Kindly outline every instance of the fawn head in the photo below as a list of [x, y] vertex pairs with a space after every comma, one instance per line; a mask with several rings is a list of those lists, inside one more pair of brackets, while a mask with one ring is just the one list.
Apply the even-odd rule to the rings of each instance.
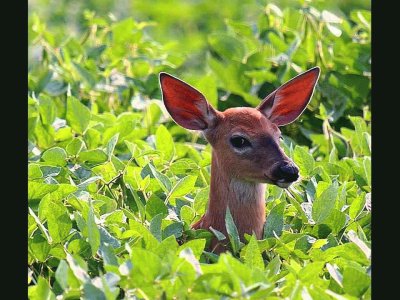
[[281, 134], [279, 127], [291, 123], [299, 117], [305, 109], [311, 98], [320, 72], [317, 66], [288, 81], [266, 97], [257, 108], [242, 107], [230, 108], [222, 112], [215, 109], [207, 101], [202, 93], [186, 83], [166, 73], [160, 73], [160, 82], [163, 100], [167, 110], [178, 125], [191, 130], [201, 130], [213, 149], [213, 155], [217, 155], [219, 168], [223, 168], [233, 178], [250, 182], [271, 183], [286, 188], [299, 178], [299, 169], [284, 152], [280, 145]]

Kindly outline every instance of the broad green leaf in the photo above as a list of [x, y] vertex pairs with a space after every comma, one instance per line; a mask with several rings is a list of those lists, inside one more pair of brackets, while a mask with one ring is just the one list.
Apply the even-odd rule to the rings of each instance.
[[88, 214], [86, 222], [87, 222], [88, 236], [88, 241], [91, 247], [91, 251], [93, 256], [95, 255], [100, 245], [100, 234], [99, 230], [95, 221], [95, 216], [92, 205], [90, 205]]
[[196, 259], [200, 259], [200, 257], [203, 252], [206, 242], [206, 240], [204, 239], [197, 239], [189, 241], [182, 245], [178, 248], [178, 252], [180, 252], [184, 249], [187, 248], [191, 248], [192, 252]]
[[39, 207], [39, 218], [47, 220], [47, 225], [49, 233], [54, 243], [63, 242], [65, 238], [69, 235], [70, 231], [72, 228], [72, 223], [68, 211], [64, 205], [60, 202], [56, 201], [49, 197], [46, 197], [40, 202]]
[[91, 114], [89, 109], [76, 98], [70, 95], [67, 100], [66, 120], [73, 130], [79, 134], [83, 134], [87, 128], [89, 124], [91, 118]]
[[85, 266], [83, 260], [78, 256], [72, 256], [71, 254], [67, 253], [66, 254], [66, 261], [67, 261], [70, 268], [77, 279], [82, 283], [90, 281], [90, 277], [87, 273], [87, 266]]
[[219, 33], [215, 33], [208, 36], [208, 42], [213, 50], [217, 52], [221, 56], [227, 59], [241, 61], [245, 53], [245, 49], [240, 39], [230, 36], [226, 34]]
[[103, 150], [97, 149], [93, 149], [95, 150], [89, 150], [80, 152], [79, 156], [79, 160], [83, 162], [88, 162], [94, 164], [98, 164], [106, 162], [108, 159], [107, 155]]
[[111, 139], [107, 142], [105, 152], [108, 158], [108, 160], [110, 160], [116, 145], [118, 141], [119, 133], [116, 134], [110, 138]]
[[264, 239], [270, 237], [281, 236], [284, 223], [284, 218], [285, 202], [282, 202], [282, 203], [275, 205], [268, 215], [264, 226]]
[[146, 213], [150, 219], [161, 213], [163, 217], [167, 216], [168, 212], [168, 211], [167, 207], [162, 200], [154, 195], [148, 199], [148, 200], [145, 207]]
[[50, 125], [53, 123], [57, 115], [57, 109], [53, 99], [47, 95], [41, 94], [39, 98], [39, 110], [41, 118], [43, 124]]
[[328, 262], [338, 257], [341, 257], [350, 261], [354, 261], [359, 263], [363, 265], [369, 265], [370, 261], [362, 250], [354, 243], [346, 243], [338, 246], [331, 247], [325, 250], [317, 249], [313, 249], [309, 252], [311, 257], [314, 261], [318, 260], [322, 260]]
[[208, 75], [200, 77], [200, 80], [196, 81], [196, 85], [195, 85], [198, 90], [201, 91], [209, 103], [214, 107], [218, 107], [218, 98], [217, 87], [216, 82], [213, 76]]
[[69, 155], [74, 155], [74, 156], [79, 154], [85, 147], [85, 145], [81, 138], [75, 138], [67, 145], [66, 150]]
[[[148, 249], [154, 249], [159, 243], [157, 240], [145, 226], [139, 222], [135, 220], [131, 219], [129, 219], [129, 228], [137, 232], [143, 239], [145, 244], [145, 248]], [[176, 224], [180, 224], [178, 223], [173, 223]]]
[[58, 166], [65, 166], [67, 163], [66, 159], [67, 155], [66, 151], [62, 148], [58, 147], [54, 147], [47, 150], [42, 154], [42, 158], [46, 163]]
[[[147, 166], [149, 169], [154, 178], [156, 178], [160, 186], [165, 192], [169, 192], [171, 189], [172, 185], [168, 177], [158, 171], [152, 164], [148, 164]], [[144, 167], [143, 170], [145, 169]]]
[[144, 276], [144, 278], [150, 282], [156, 278], [160, 274], [162, 266], [162, 262], [160, 258], [155, 254], [149, 251], [144, 249], [136, 248], [131, 254], [131, 260], [135, 270], [138, 274], [136, 275]]
[[153, 217], [150, 223], [149, 229], [150, 231], [158, 241], [160, 241], [162, 240], [162, 236], [161, 223], [163, 218], [163, 214], [159, 213]]
[[119, 266], [117, 257], [114, 252], [115, 252], [113, 246], [110, 245], [105, 243], [102, 243], [99, 248], [100, 254], [102, 257], [104, 261], [104, 264], [107, 265]]
[[196, 176], [189, 175], [179, 180], [171, 190], [168, 196], [168, 198], [172, 198], [181, 197], [191, 192], [192, 192], [193, 189], [197, 179], [197, 176]]
[[54, 128], [50, 125], [41, 124], [40, 122], [37, 122], [34, 131], [34, 133], [38, 147], [42, 149], [47, 149], [51, 147], [54, 143], [55, 132]]
[[146, 107], [145, 118], [144, 116], [145, 123], [147, 128], [149, 128], [156, 124], [156, 123], [160, 118], [162, 114], [162, 112], [159, 106], [159, 105], [154, 102], [152, 102]]
[[281, 266], [281, 261], [279, 255], [276, 255], [267, 265], [265, 269], [265, 271], [268, 277], [271, 277], [278, 274], [280, 270]]
[[171, 224], [166, 227], [165, 228], [162, 233], [163, 239], [167, 238], [168, 236], [173, 235], [177, 238], [181, 237], [182, 235], [183, 227], [182, 223], [181, 223], [176, 222]]
[[56, 298], [49, 285], [49, 284], [46, 279], [41, 276], [40, 276], [36, 285], [30, 286], [28, 288], [28, 295], [29, 299], [34, 300], [55, 300]]
[[197, 274], [198, 275], [199, 275], [203, 274], [200, 264], [198, 260], [193, 253], [192, 249], [191, 247], [187, 247], [180, 251], [179, 256], [180, 258], [184, 258], [195, 270]]
[[30, 253], [40, 262], [45, 262], [47, 258], [50, 251], [51, 247], [47, 241], [43, 236], [39, 234], [35, 234], [33, 237], [28, 240], [28, 248]]
[[175, 148], [174, 143], [172, 137], [170, 133], [166, 127], [162, 125], [161, 125], [157, 128], [156, 135], [156, 149], [162, 152], [164, 156], [164, 160], [171, 161], [174, 156], [175, 152]]
[[28, 183], [28, 200], [34, 200], [43, 198], [45, 195], [58, 189], [59, 187], [58, 185], [54, 184], [47, 184], [38, 182], [30, 181]]
[[346, 214], [339, 210], [335, 209], [333, 209], [331, 213], [329, 215], [324, 221], [324, 224], [326, 224], [332, 229], [333, 233], [338, 234], [340, 230], [344, 228], [346, 224]]
[[195, 216], [195, 213], [191, 207], [187, 205], [185, 205], [181, 207], [180, 214], [181, 218], [186, 224], [190, 225], [192, 222]]
[[68, 288], [68, 275], [69, 267], [65, 260], [61, 260], [59, 264], [55, 273], [55, 277], [58, 283], [64, 291], [65, 290]]
[[89, 87], [93, 87], [95, 84], [95, 79], [92, 74], [92, 73], [85, 69], [84, 67], [77, 63], [73, 62], [72, 66], [73, 65], [78, 73], [84, 80], [89, 86]]
[[348, 267], [344, 269], [343, 274], [343, 287], [345, 292], [353, 296], [357, 297], [361, 297], [367, 290], [370, 286], [371, 282], [371, 277], [357, 269], [352, 267]]
[[251, 268], [260, 268], [258, 269], [264, 270], [264, 263], [257, 242], [256, 238], [253, 234], [246, 248], [246, 253], [244, 257], [245, 261], [245, 264]]
[[365, 206], [366, 202], [366, 196], [362, 194], [360, 195], [354, 199], [350, 206], [349, 211], [349, 217], [352, 219], [356, 219], [357, 217], [361, 212]]
[[324, 222], [332, 212], [334, 208], [338, 190], [338, 186], [334, 184], [330, 186], [322, 192], [322, 194], [315, 199], [313, 203], [312, 210], [312, 216], [314, 220], [317, 224], [320, 224]]
[[307, 148], [308, 147], [303, 147], [296, 145], [293, 154], [294, 160], [295, 162], [298, 166], [300, 170], [301, 175], [306, 177], [311, 175], [314, 168], [314, 159]]
[[83, 239], [74, 239], [68, 243], [68, 245], [67, 249], [72, 255], [77, 254], [84, 258], [89, 258], [91, 255], [91, 249], [90, 244]]

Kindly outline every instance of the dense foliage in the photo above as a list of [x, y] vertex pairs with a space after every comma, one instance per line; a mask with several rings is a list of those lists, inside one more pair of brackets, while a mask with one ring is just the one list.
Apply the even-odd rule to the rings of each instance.
[[[147, 1], [137, 1], [138, 17], [118, 19], [114, 16], [87, 11], [73, 17], [82, 19], [78, 30], [73, 32], [61, 22], [33, 13], [29, 17], [28, 140], [28, 279], [29, 299], [265, 299], [369, 299], [371, 294], [370, 280], [371, 214], [370, 59], [370, 10], [348, 7], [342, 10], [325, 9], [320, 2], [298, 1], [285, 6], [247, 2], [251, 19], [234, 2], [224, 1], [229, 16], [223, 16], [215, 1], [204, 1], [202, 9], [194, 10], [189, 1], [174, 1], [193, 14], [192, 27], [180, 27], [174, 5], [146, 6]], [[321, 76], [312, 101], [300, 120], [281, 129], [284, 134], [283, 147], [300, 168], [302, 180], [285, 190], [272, 185], [267, 186], [265, 207], [267, 214], [263, 240], [248, 236], [245, 243], [239, 242], [234, 230], [229, 237], [234, 250], [217, 256], [204, 250], [214, 233], [189, 228], [203, 214], [207, 205], [210, 175], [210, 147], [199, 133], [182, 129], [170, 119], [161, 101], [158, 72], [165, 71], [182, 78], [200, 90], [214, 106], [221, 110], [235, 106], [255, 106], [271, 91], [299, 73], [317, 65], [321, 67]], [[212, 18], [202, 18], [205, 12], [225, 17], [218, 23]], [[157, 12], [162, 11], [164, 17], [157, 21]], [[57, 17], [68, 13], [57, 10]]]

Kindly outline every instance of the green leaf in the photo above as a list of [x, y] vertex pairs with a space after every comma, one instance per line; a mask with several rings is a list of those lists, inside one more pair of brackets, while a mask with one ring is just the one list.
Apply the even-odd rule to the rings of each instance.
[[149, 128], [156, 124], [160, 118], [162, 114], [162, 112], [159, 106], [159, 105], [154, 102], [152, 102], [146, 107], [145, 118], [144, 118], [146, 125], [146, 127]]
[[214, 77], [209, 75], [204, 75], [206, 76], [202, 76], [198, 81], [197, 80], [195, 85], [198, 90], [201, 91], [209, 103], [214, 107], [218, 107], [218, 97], [216, 81]]
[[77, 99], [73, 96], [69, 96], [67, 100], [66, 120], [73, 130], [79, 134], [83, 134], [87, 128], [91, 119], [91, 115], [90, 110]]
[[54, 191], [58, 189], [59, 187], [58, 185], [54, 184], [48, 184], [31, 181], [28, 181], [28, 200], [33, 200], [42, 199], [45, 195]]
[[43, 177], [43, 174], [41, 170], [40, 165], [32, 163], [28, 164], [28, 179], [34, 180], [32, 179], [38, 179]]
[[264, 227], [264, 239], [270, 237], [281, 236], [284, 223], [284, 218], [285, 202], [282, 202], [282, 203], [275, 205], [270, 212], [267, 217]]
[[168, 211], [167, 207], [162, 200], [154, 195], [152, 195], [148, 200], [146, 204], [145, 209], [147, 216], [151, 219], [157, 215], [161, 213], [163, 217], [166, 217], [168, 215]]
[[226, 236], [221, 232], [215, 229], [211, 226], [210, 225], [209, 229], [214, 235], [217, 239], [218, 241], [225, 240], [226, 238]]
[[171, 235], [174, 235], [176, 239], [182, 236], [183, 227], [182, 223], [180, 223], [176, 222], [169, 225], [164, 229], [162, 234], [163, 238], [164, 239]]
[[281, 261], [279, 255], [276, 255], [267, 265], [265, 269], [265, 273], [266, 273], [268, 277], [271, 277], [278, 274], [280, 270], [282, 262], [281, 264]]
[[59, 264], [55, 273], [55, 277], [58, 283], [64, 291], [65, 290], [68, 288], [68, 275], [69, 267], [65, 260], [61, 260]]
[[364, 194], [361, 194], [354, 199], [350, 206], [349, 211], [349, 217], [352, 219], [356, 219], [357, 217], [361, 212], [365, 206], [366, 202], [366, 198]]
[[94, 86], [96, 82], [95, 79], [90, 72], [80, 65], [80, 64], [73, 62], [72, 64], [75, 68], [79, 75], [83, 78], [86, 83], [88, 83], [89, 87], [93, 87]]
[[49, 284], [46, 279], [40, 276], [38, 280], [38, 281], [37, 285], [31, 286], [28, 287], [28, 295], [29, 299], [34, 300], [54, 300], [56, 299], [55, 295], [50, 288]]
[[[158, 171], [152, 164], [149, 164], [147, 165], [150, 170], [151, 174], [156, 178], [160, 186], [164, 191], [168, 193], [171, 189], [171, 183], [168, 177]], [[146, 167], [142, 169], [144, 170]]]
[[264, 264], [258, 244], [255, 235], [252, 235], [252, 236], [246, 248], [246, 252], [244, 257], [245, 261], [245, 264], [249, 266], [251, 268], [258, 268], [262, 270], [264, 270]]
[[75, 156], [77, 155], [84, 149], [85, 145], [81, 138], [75, 138], [67, 145], [66, 150], [69, 155], [73, 155]]
[[51, 247], [47, 241], [43, 236], [39, 234], [35, 234], [32, 238], [28, 240], [28, 248], [31, 254], [40, 262], [45, 262], [47, 258], [50, 251]]
[[192, 251], [195, 258], [199, 260], [202, 253], [206, 244], [206, 240], [204, 239], [194, 239], [196, 240], [192, 240], [185, 243], [178, 248], [178, 252], [180, 252], [185, 249], [189, 247]]
[[137, 273], [144, 277], [149, 283], [156, 278], [160, 274], [162, 266], [163, 265], [161, 259], [155, 254], [151, 252], [144, 249], [139, 248], [135, 248], [135, 249], [131, 254], [131, 261], [135, 268]]
[[165, 160], [170, 161], [172, 160], [175, 154], [175, 148], [174, 143], [172, 137], [170, 133], [166, 127], [162, 125], [161, 125], [157, 128], [156, 135], [156, 149], [163, 153], [164, 157]]
[[87, 273], [87, 268], [84, 264], [82, 259], [78, 256], [72, 256], [71, 254], [67, 253], [66, 254], [66, 259], [70, 268], [77, 279], [82, 283], [90, 281], [90, 277]]
[[46, 150], [42, 155], [42, 159], [46, 162], [52, 165], [60, 166], [64, 166], [67, 164], [66, 159], [67, 155], [66, 151], [62, 148], [58, 147], [53, 147], [53, 148]]
[[230, 60], [234, 60], [241, 61], [244, 56], [245, 52], [244, 46], [240, 40], [226, 34], [219, 33], [215, 33], [208, 36], [208, 42], [213, 50], [217, 52], [221, 56]]
[[88, 236], [88, 240], [91, 247], [91, 251], [93, 256], [95, 255], [100, 245], [100, 234], [99, 230], [95, 221], [95, 217], [94, 213], [93, 208], [90, 201], [90, 203], [88, 215], [86, 222], [87, 222]]
[[149, 229], [150, 231], [158, 241], [161, 241], [162, 239], [162, 235], [161, 224], [163, 217], [163, 213], [162, 215], [161, 213], [154, 216], [150, 223]]
[[106, 145], [106, 147], [105, 152], [108, 158], [108, 160], [110, 160], [116, 145], [118, 141], [119, 133], [118, 133], [113, 136], [112, 136]]
[[101, 257], [103, 257], [104, 263], [106, 265], [108, 265], [119, 266], [117, 256], [115, 255], [113, 246], [105, 243], [102, 243], [99, 249]]
[[195, 216], [195, 213], [191, 207], [187, 205], [183, 205], [180, 210], [180, 214], [181, 220], [183, 220], [186, 224], [190, 225], [192, 222]]
[[296, 145], [293, 153], [293, 157], [295, 162], [298, 166], [300, 170], [300, 174], [303, 176], [307, 177], [311, 175], [314, 168], [314, 159], [312, 155], [309, 152], [308, 148], [306, 147]]
[[83, 162], [88, 162], [94, 164], [98, 164], [106, 162], [108, 159], [108, 157], [106, 153], [102, 150], [98, 149], [96, 149], [92, 150], [82, 151], [79, 155], [79, 160]]
[[332, 210], [332, 211], [324, 221], [324, 223], [328, 225], [332, 230], [332, 231], [334, 234], [338, 234], [340, 230], [344, 228], [346, 224], [346, 214], [339, 210], [335, 209]]
[[193, 253], [192, 249], [191, 247], [187, 247], [180, 251], [179, 256], [180, 258], [184, 258], [195, 270], [197, 274], [198, 275], [199, 275], [203, 274], [200, 264], [198, 260]]
[[58, 243], [63, 242], [65, 238], [69, 235], [70, 231], [72, 228], [72, 223], [68, 211], [65, 206], [61, 203], [55, 200], [50, 197], [46, 197], [39, 203], [39, 218], [47, 220], [47, 225], [49, 233], [54, 243]]
[[[320, 224], [324, 222], [332, 212], [335, 206], [335, 202], [337, 197], [338, 189], [338, 188], [337, 184], [332, 184], [334, 185], [330, 185], [327, 189], [325, 189], [319, 197], [317, 196], [313, 203], [312, 210], [312, 216], [314, 221], [318, 224]], [[317, 195], [318, 193], [318, 187], [317, 189]]]
[[91, 249], [90, 244], [83, 239], [74, 239], [68, 243], [68, 247], [67, 248], [70, 253], [74, 255], [75, 254], [77, 254], [84, 258], [89, 258], [91, 255]]
[[361, 297], [367, 290], [370, 286], [371, 282], [371, 277], [357, 269], [352, 267], [348, 267], [344, 269], [343, 274], [343, 287], [345, 292], [353, 296], [357, 297]]
[[37, 122], [35, 128], [34, 133], [37, 143], [38, 146], [43, 149], [47, 149], [49, 148], [54, 144], [54, 140], [55, 132], [54, 128], [50, 125], [41, 124], [40, 122]]
[[232, 248], [233, 252], [236, 253], [239, 251], [240, 245], [240, 240], [238, 231], [230, 211], [229, 206], [226, 211], [225, 218], [225, 224], [228, 235]]
[[171, 190], [168, 196], [168, 199], [171, 198], [181, 197], [191, 192], [192, 192], [193, 189], [197, 179], [197, 176], [189, 175], [179, 180]]
[[39, 112], [41, 117], [42, 123], [48, 125], [52, 125], [57, 115], [57, 109], [53, 99], [47, 95], [41, 94], [39, 98]]

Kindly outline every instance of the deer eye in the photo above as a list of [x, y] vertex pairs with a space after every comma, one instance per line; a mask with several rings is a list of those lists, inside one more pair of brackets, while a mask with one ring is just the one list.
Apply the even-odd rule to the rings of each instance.
[[240, 136], [236, 136], [231, 138], [230, 141], [233, 147], [241, 149], [247, 147], [251, 147], [251, 143], [245, 138]]

